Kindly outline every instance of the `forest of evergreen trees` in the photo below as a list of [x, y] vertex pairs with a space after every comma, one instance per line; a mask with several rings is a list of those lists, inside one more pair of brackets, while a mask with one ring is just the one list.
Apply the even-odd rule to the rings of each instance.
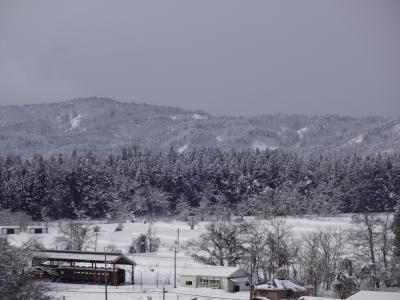
[[374, 212], [392, 211], [400, 194], [400, 154], [390, 154], [362, 157], [356, 155], [344, 157], [321, 157], [316, 160], [305, 159], [295, 154], [278, 151], [235, 151], [227, 152], [207, 148], [181, 153], [172, 150], [167, 153], [144, 152], [134, 148], [124, 148], [119, 155], [97, 156], [91, 151], [81, 154], [56, 155], [48, 158], [37, 155], [30, 159], [24, 159], [16, 155], [0, 157], [0, 207], [12, 211], [24, 211], [37, 220], [88, 217], [92, 218], [115, 217], [126, 214], [146, 216], [234, 214], [243, 215], [269, 215], [328, 214], [369, 211]]

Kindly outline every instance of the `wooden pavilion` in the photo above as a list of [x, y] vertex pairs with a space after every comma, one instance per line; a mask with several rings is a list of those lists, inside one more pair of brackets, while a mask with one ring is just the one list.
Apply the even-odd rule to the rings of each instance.
[[[44, 250], [36, 252], [32, 259], [32, 266], [47, 268], [43, 270], [51, 270], [51, 272], [44, 271], [53, 274], [58, 274], [58, 278], [62, 281], [77, 283], [86, 283], [119, 285], [125, 283], [125, 270], [116, 267], [116, 265], [130, 265], [132, 273], [131, 279], [131, 283], [134, 284], [134, 267], [136, 264], [132, 259], [122, 253], [104, 252], [74, 251], [65, 250]], [[55, 277], [52, 274], [52, 279]]]

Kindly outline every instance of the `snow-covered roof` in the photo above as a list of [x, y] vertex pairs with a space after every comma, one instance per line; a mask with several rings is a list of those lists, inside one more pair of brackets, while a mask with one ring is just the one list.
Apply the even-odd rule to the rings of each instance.
[[317, 297], [311, 296], [303, 296], [302, 299], [307, 300], [340, 300], [336, 298]]
[[0, 229], [20, 229], [20, 226], [0, 226]]
[[243, 277], [231, 278], [231, 282], [232, 281], [236, 283], [250, 282], [249, 281], [249, 277], [245, 276], [247, 277]]
[[273, 280], [268, 282], [264, 284], [258, 285], [257, 284], [256, 289], [263, 290], [290, 290], [296, 292], [300, 292], [305, 291], [305, 287], [302, 286], [290, 280], [286, 279], [275, 279]]
[[255, 289], [258, 290], [276, 290], [280, 289], [276, 287], [272, 282], [267, 282], [269, 283], [259, 284], [261, 285], [256, 285]]
[[28, 226], [27, 229], [36, 229], [47, 228], [49, 227], [44, 225], [42, 226], [34, 225], [36, 226]]
[[237, 267], [212, 266], [214, 267], [202, 267], [186, 268], [178, 269], [177, 273], [182, 276], [199, 276], [220, 277], [228, 277], [226, 278], [235, 277], [245, 277], [243, 276], [248, 274], [245, 271], [238, 267]]
[[375, 300], [379, 299], [390, 300], [399, 300], [400, 298], [400, 293], [396, 292], [390, 292], [370, 291], [361, 291], [346, 299], [351, 300]]
[[[47, 259], [53, 261], [64, 261], [87, 262], [91, 262], [104, 263], [105, 259], [105, 254], [100, 252], [71, 251], [49, 250], [45, 250], [36, 253], [35, 257], [41, 259], [45, 260]], [[107, 263], [123, 264], [136, 265], [136, 263], [132, 259], [125, 255], [118, 253], [106, 253]]]

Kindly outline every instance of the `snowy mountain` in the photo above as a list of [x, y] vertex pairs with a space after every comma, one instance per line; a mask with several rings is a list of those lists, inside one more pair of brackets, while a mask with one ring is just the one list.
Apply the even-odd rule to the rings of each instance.
[[330, 115], [324, 116], [284, 115], [280, 114], [250, 117], [216, 117], [201, 111], [189, 111], [177, 108], [131, 103], [123, 103], [110, 99], [91, 97], [93, 98], [81, 98], [59, 103], [18, 106], [0, 106], [0, 154], [17, 153], [27, 156], [37, 153], [49, 154], [77, 150], [94, 150], [100, 153], [107, 153], [125, 146], [136, 145], [143, 149], [166, 151], [172, 147], [179, 152], [202, 147], [217, 147], [223, 150], [238, 149], [283, 149], [289, 151], [294, 151], [307, 156], [331, 153], [351, 153], [370, 154], [380, 152], [392, 152], [400, 150], [400, 118], [394, 119], [379, 117], [357, 118]]

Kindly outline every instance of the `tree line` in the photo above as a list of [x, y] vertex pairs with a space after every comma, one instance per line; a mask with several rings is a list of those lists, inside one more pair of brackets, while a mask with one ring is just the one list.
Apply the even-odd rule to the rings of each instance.
[[173, 150], [165, 153], [140, 151], [136, 148], [124, 148], [120, 153], [107, 156], [97, 156], [93, 152], [62, 154], [45, 157], [38, 154], [29, 159], [24, 159], [17, 155], [0, 157], [0, 208], [12, 211], [24, 211], [36, 220], [68, 218], [75, 219], [85, 217], [95, 218], [120, 217], [129, 214], [140, 216], [194, 215], [199, 216], [231, 214], [246, 215], [276, 216], [310, 214], [329, 214], [355, 212], [391, 212], [400, 194], [400, 154], [389, 154], [364, 157], [356, 155], [340, 157], [334, 156], [322, 156], [317, 159], [306, 159], [292, 153], [264, 150], [232, 151], [224, 152], [217, 149], [206, 148], [180, 153]]

